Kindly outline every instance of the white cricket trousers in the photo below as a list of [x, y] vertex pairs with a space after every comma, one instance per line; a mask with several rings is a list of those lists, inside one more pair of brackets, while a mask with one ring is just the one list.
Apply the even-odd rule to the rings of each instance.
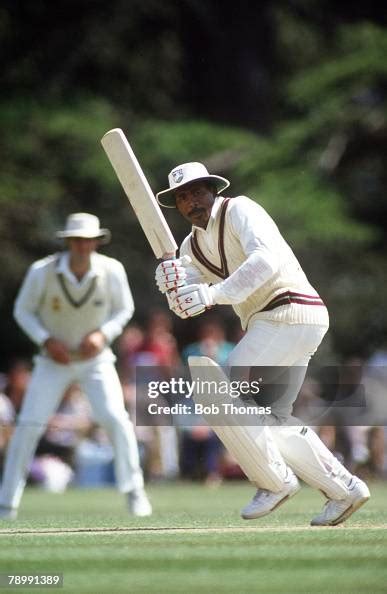
[[113, 362], [104, 360], [99, 357], [84, 362], [73, 362], [68, 365], [61, 365], [47, 358], [37, 356], [34, 368], [14, 433], [8, 446], [0, 495], [0, 505], [18, 508], [24, 489], [28, 470], [39, 440], [45, 429], [49, 419], [56, 411], [67, 388], [74, 383], [78, 383], [90, 402], [96, 422], [105, 429], [113, 447], [116, 481], [119, 492], [125, 493], [144, 484], [134, 429], [124, 405], [122, 388]]
[[[292, 406], [298, 395], [306, 374], [308, 363], [320, 344], [328, 328], [327, 326], [296, 324], [287, 324], [269, 321], [255, 320], [249, 327], [248, 331], [229, 355], [228, 367], [272, 367], [276, 366], [296, 368], [296, 378], [285, 395], [285, 399], [281, 399], [279, 420], [271, 417], [272, 426], [245, 428], [248, 432], [254, 432], [254, 442], [264, 444], [260, 448], [263, 458], [259, 462], [261, 469], [262, 482], [258, 486], [278, 491], [283, 483], [286, 465], [290, 466], [294, 472], [308, 484], [319, 489], [332, 499], [343, 499], [347, 494], [351, 475], [333, 455], [311, 428], [304, 427], [301, 422], [291, 418]], [[270, 457], [265, 462], [266, 452], [270, 452]]]

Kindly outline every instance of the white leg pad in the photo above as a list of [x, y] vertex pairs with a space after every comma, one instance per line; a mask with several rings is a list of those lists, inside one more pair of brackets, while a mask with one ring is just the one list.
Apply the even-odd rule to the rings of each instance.
[[[214, 424], [214, 415], [202, 415], [237, 462], [250, 481], [258, 488], [263, 488], [275, 492], [281, 491], [284, 487], [284, 480], [287, 475], [287, 467], [277, 445], [274, 440], [269, 427], [263, 425], [259, 426], [241, 426], [241, 420], [228, 415], [222, 417], [223, 425]], [[217, 364], [211, 358], [191, 356], [189, 362], [192, 380], [198, 379], [207, 381], [228, 382], [228, 378]], [[220, 397], [216, 394], [209, 395], [195, 392], [194, 397], [195, 402], [207, 406], [212, 403], [220, 405], [225, 402], [224, 397]]]
[[308, 484], [322, 491], [331, 499], [341, 499], [348, 496], [348, 485], [352, 476], [323, 443], [313, 430], [301, 425], [295, 426], [278, 426], [272, 427], [272, 434], [286, 462], [298, 476]]

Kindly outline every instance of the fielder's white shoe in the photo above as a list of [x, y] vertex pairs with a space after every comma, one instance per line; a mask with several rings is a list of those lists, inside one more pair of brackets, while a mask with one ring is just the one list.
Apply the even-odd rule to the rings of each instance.
[[346, 498], [339, 500], [327, 500], [321, 513], [312, 519], [311, 524], [313, 526], [335, 526], [345, 521], [370, 498], [370, 492], [365, 482], [354, 476], [349, 486], [349, 493]]
[[14, 508], [9, 507], [0, 505], [0, 519], [7, 520], [14, 520], [17, 518], [18, 510]]
[[135, 489], [127, 494], [128, 500], [129, 509], [132, 514], [138, 517], [144, 517], [152, 515], [152, 507], [146, 494], [143, 488], [140, 489]]
[[265, 489], [258, 489], [251, 502], [242, 509], [241, 514], [242, 518], [247, 520], [254, 519], [267, 515], [281, 505], [298, 492], [301, 487], [296, 476], [288, 471], [288, 477], [282, 490], [276, 493]]

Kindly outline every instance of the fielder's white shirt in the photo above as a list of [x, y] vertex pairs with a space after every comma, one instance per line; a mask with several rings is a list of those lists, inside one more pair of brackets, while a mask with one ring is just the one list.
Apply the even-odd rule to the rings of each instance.
[[[90, 269], [79, 282], [69, 267], [69, 252], [49, 256], [32, 264], [27, 273], [15, 302], [14, 313], [15, 319], [28, 336], [38, 345], [42, 345], [51, 336], [66, 343], [72, 352], [76, 353], [84, 336], [93, 331], [100, 330], [109, 344], [122, 332], [123, 328], [133, 315], [134, 305], [125, 270], [119, 261], [96, 252], [92, 253]], [[102, 353], [111, 357], [111, 349], [107, 346]]]
[[[293, 252], [282, 236], [275, 222], [262, 207], [247, 197], [239, 196], [228, 200], [222, 197], [216, 197], [206, 229], [193, 226], [191, 234], [184, 239], [180, 251], [180, 256], [189, 255], [193, 263], [187, 267], [188, 283], [206, 282], [213, 285], [215, 304], [231, 304], [245, 329], [250, 321], [257, 318], [295, 324], [299, 323], [328, 325], [329, 321], [327, 311], [318, 294], [309, 282]], [[285, 304], [266, 311], [261, 311], [277, 299], [281, 303], [282, 296], [288, 293], [294, 296], [295, 302]]]

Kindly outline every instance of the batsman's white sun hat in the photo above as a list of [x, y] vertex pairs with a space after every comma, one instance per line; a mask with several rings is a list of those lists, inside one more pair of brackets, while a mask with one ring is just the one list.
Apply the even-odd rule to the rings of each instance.
[[205, 180], [212, 181], [216, 187], [217, 191], [217, 194], [219, 194], [230, 185], [229, 181], [221, 176], [210, 174], [207, 169], [202, 163], [196, 162], [192, 162], [179, 165], [173, 169], [168, 176], [169, 188], [165, 190], [161, 191], [156, 194], [157, 201], [161, 205], [168, 208], [176, 208], [174, 193], [177, 189], [189, 183], [196, 181]]
[[80, 212], [82, 213], [75, 213], [68, 216], [65, 229], [56, 233], [56, 236], [60, 238], [82, 238], [95, 239], [100, 238], [103, 243], [109, 243], [111, 236], [109, 229], [101, 229], [99, 219], [94, 215]]

